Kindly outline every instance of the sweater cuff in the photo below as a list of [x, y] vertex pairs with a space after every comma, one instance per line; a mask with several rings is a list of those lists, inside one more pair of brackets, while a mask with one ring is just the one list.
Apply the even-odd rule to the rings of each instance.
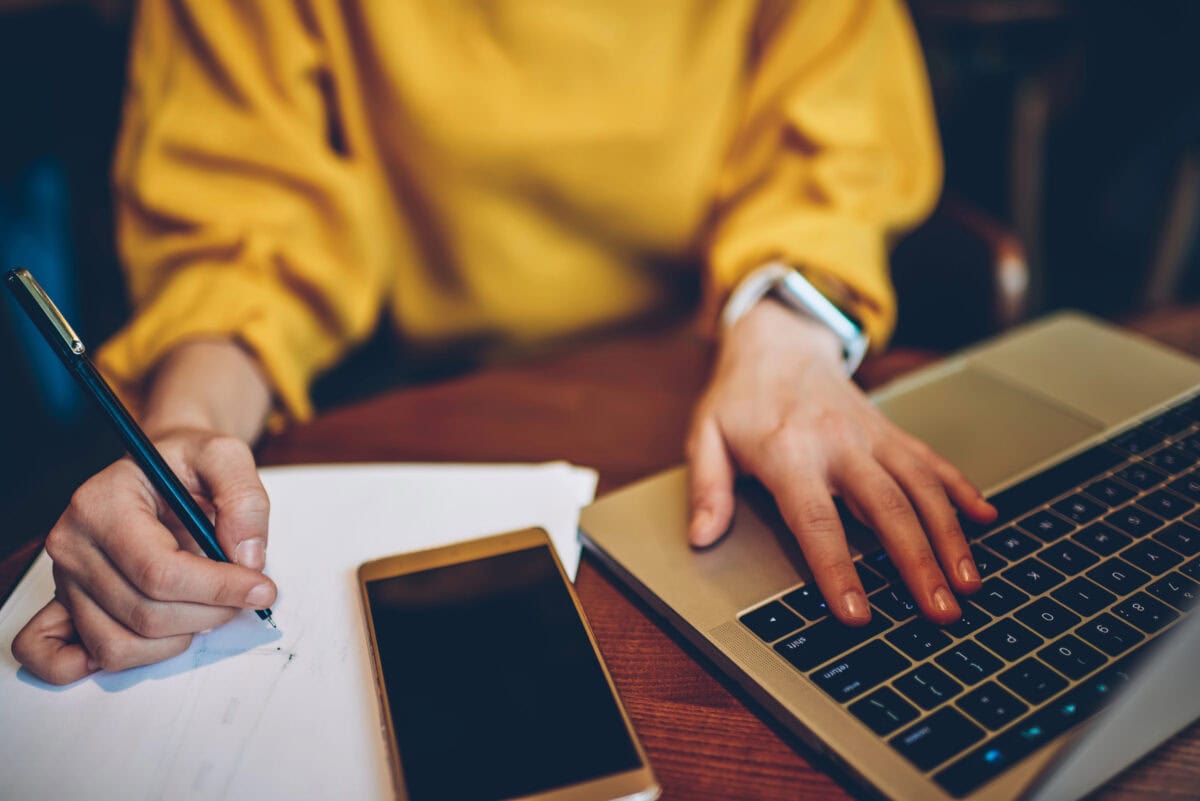
[[[192, 264], [174, 273], [167, 282], [141, 306], [127, 325], [99, 349], [96, 362], [123, 401], [140, 414], [143, 405], [146, 380], [170, 351], [186, 341], [209, 339], [233, 339], [256, 358], [272, 387], [278, 411], [294, 420], [307, 420], [313, 415], [307, 387], [317, 369], [334, 357], [324, 339], [314, 335], [320, 331], [310, 309], [266, 278], [250, 270], [223, 264]], [[276, 414], [271, 426], [277, 428], [281, 422]]]
[[818, 213], [790, 216], [755, 226], [753, 233], [719, 239], [710, 250], [705, 309], [705, 327], [714, 332], [718, 330], [720, 313], [736, 286], [764, 265], [777, 260], [794, 266], [826, 296], [862, 325], [869, 337], [872, 351], [882, 350], [892, 333], [895, 323], [895, 298], [888, 271], [887, 248], [878, 226]]

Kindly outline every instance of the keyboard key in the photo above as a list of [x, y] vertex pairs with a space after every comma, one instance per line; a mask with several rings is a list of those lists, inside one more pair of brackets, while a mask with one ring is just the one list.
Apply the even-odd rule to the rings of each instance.
[[960, 605], [963, 613], [959, 621], [943, 627], [952, 637], [960, 639], [966, 637], [985, 626], [992, 620], [991, 616], [985, 613], [974, 604], [961, 601]]
[[1154, 467], [1142, 462], [1136, 462], [1117, 472], [1116, 476], [1127, 483], [1142, 490], [1148, 490], [1155, 487], [1167, 478], [1166, 474]]
[[1136, 505], [1130, 505], [1110, 514], [1104, 521], [1114, 527], [1135, 538], [1148, 534], [1161, 527], [1165, 523], [1162, 519], [1151, 513], [1141, 509]]
[[1078, 525], [1085, 524], [1098, 517], [1104, 512], [1105, 507], [1081, 493], [1077, 493], [1056, 503], [1052, 507], [1058, 514]]
[[976, 639], [996, 653], [1003, 659], [1010, 662], [1016, 662], [1044, 642], [1043, 638], [1011, 619], [1002, 619], [976, 635]]
[[1094, 565], [1099, 561], [1098, 557], [1069, 540], [1052, 544], [1039, 553], [1038, 558], [1068, 576], [1074, 575]]
[[909, 699], [925, 710], [930, 710], [958, 695], [963, 690], [963, 686], [933, 664], [923, 664], [895, 680], [892, 685]]
[[1147, 590], [1156, 597], [1183, 611], [1189, 610], [1200, 595], [1200, 584], [1177, 572], [1173, 572], [1164, 578], [1150, 585]]
[[1067, 635], [1038, 652], [1038, 657], [1057, 670], [1072, 679], [1079, 679], [1103, 665], [1105, 658], [1101, 653], [1072, 635]]
[[798, 589], [784, 595], [782, 601], [809, 621], [817, 621], [829, 615], [828, 606], [819, 589], [814, 585], [806, 585]]
[[860, 560], [874, 571], [882, 576], [888, 581], [892, 583], [903, 583], [898, 570], [891, 561], [886, 551], [880, 550], [867, 555]]
[[898, 727], [915, 719], [920, 714], [917, 709], [902, 698], [890, 687], [882, 687], [861, 700], [850, 705], [848, 710], [879, 736], [887, 735]]
[[1008, 560], [977, 544], [970, 546], [972, 554], [975, 560], [978, 572], [981, 578], [986, 578], [1008, 563]]
[[934, 776], [934, 780], [949, 794], [957, 799], [967, 796], [1023, 759], [1046, 741], [1038, 737], [1036, 743], [1022, 739], [1017, 727], [1002, 734], [977, 748], [953, 763]]
[[1080, 617], [1050, 598], [1041, 598], [1014, 613], [1016, 618], [1045, 638], [1051, 639], [1065, 632], [1080, 621]]
[[1160, 489], [1138, 500], [1136, 505], [1166, 520], [1170, 520], [1181, 516], [1195, 509], [1195, 503], [1188, 500], [1167, 489]]
[[[1200, 432], [1189, 435], [1180, 440], [1180, 443], [1189, 448], [1200, 451]], [[1184, 412], [1185, 416], [1191, 413]]]
[[952, 642], [950, 638], [929, 621], [921, 618], [911, 621], [886, 635], [886, 639], [914, 660], [920, 660], [941, 650]]
[[1000, 682], [1032, 704], [1039, 704], [1056, 694], [1067, 686], [1067, 681], [1033, 657], [1029, 657], [998, 676]]
[[1121, 557], [1132, 564], [1153, 575], [1159, 575], [1177, 566], [1183, 561], [1182, 557], [1169, 549], [1152, 540], [1144, 540], [1133, 545], [1121, 553]]
[[881, 616], [872, 616], [869, 623], [861, 627], [849, 627], [833, 618], [828, 617], [775, 644], [774, 649], [800, 671], [806, 672], [861, 644], [875, 635], [891, 627], [891, 623]]
[[1200, 529], [1200, 510], [1196, 510], [1188, 514], [1184, 517], [1184, 521], [1196, 528]]
[[1141, 570], [1129, 564], [1118, 558], [1112, 558], [1087, 572], [1087, 576], [1118, 595], [1125, 595], [1148, 583], [1151, 577]]
[[1200, 552], [1200, 531], [1183, 522], [1174, 522], [1152, 535], [1154, 540], [1186, 556], [1193, 556]]
[[1002, 615], [1016, 608], [1024, 603], [1029, 599], [1028, 595], [997, 576], [985, 581], [979, 591], [971, 597], [973, 601], [995, 616]]
[[864, 589], [865, 594], [869, 594], [885, 586], [885, 581], [877, 574], [862, 564], [861, 561], [856, 561], [854, 565]]
[[1037, 541], [1012, 526], [987, 537], [982, 542], [1009, 561], [1016, 561], [1036, 551], [1040, 546]]
[[1045, 542], [1051, 542], [1062, 537], [1076, 529], [1075, 524], [1048, 510], [1042, 510], [1020, 520], [1017, 524], [1019, 528]]
[[909, 666], [910, 662], [881, 640], [874, 640], [861, 648], [811, 673], [812, 680], [836, 701], [844, 703], [877, 686]]
[[1109, 614], [1104, 613], [1075, 630], [1080, 637], [1110, 656], [1117, 656], [1144, 639], [1143, 635], [1128, 625]]
[[1111, 441], [1113, 445], [1131, 454], [1136, 455], [1144, 453], [1157, 446], [1165, 440], [1164, 433], [1144, 425], [1142, 425], [1117, 436]]
[[1116, 596], [1086, 578], [1080, 577], [1051, 592], [1052, 597], [1082, 616], [1087, 617], [1096, 613], [1107, 607], [1116, 600]]
[[1169, 435], [1176, 435], [1191, 427], [1193, 420], [1185, 414], [1172, 409], [1146, 422], [1148, 426]]
[[1133, 537], [1121, 533], [1111, 526], [1107, 526], [1103, 523], [1094, 523], [1071, 537], [1072, 541], [1091, 549], [1102, 556], [1111, 556], [1133, 541]]
[[1184, 444], [1171, 444], [1146, 457], [1146, 461], [1163, 471], [1171, 475], [1177, 475], [1193, 465], [1200, 457]]
[[1146, 656], [1153, 652], [1148, 642], [1138, 646], [1123, 657], [1103, 670], [1097, 675], [1111, 681], [1114, 685], [1122, 686], [1129, 683], [1136, 673], [1140, 671], [1141, 666]]
[[957, 644], [936, 657], [935, 662], [965, 684], [970, 685], [982, 680], [1002, 667], [1000, 660], [973, 641], [967, 640]]
[[1141, 592], [1114, 607], [1113, 612], [1118, 616], [1129, 622], [1146, 633], [1155, 633], [1178, 618], [1179, 614], [1166, 605], [1145, 593]]
[[991, 730], [999, 730], [1028, 711], [1028, 706], [994, 682], [987, 682], [958, 700], [957, 706], [977, 722]]
[[1200, 581], [1200, 557], [1199, 557], [1188, 562], [1181, 566], [1180, 571], [1194, 580]]
[[908, 591], [899, 585], [891, 585], [871, 596], [870, 601], [876, 608], [897, 622], [903, 622], [915, 616], [918, 612], [918, 607]]
[[1110, 508], [1118, 506], [1136, 495], [1135, 490], [1124, 483], [1112, 478], [1103, 478], [1084, 487], [1083, 492]]
[[893, 738], [890, 742], [895, 749], [922, 771], [928, 771], [984, 737], [984, 730], [967, 719], [963, 714], [947, 706]]
[[1048, 591], [1065, 581], [1065, 576], [1061, 573], [1035, 558], [1030, 558], [1002, 572], [1004, 578], [1032, 595], [1037, 595]]
[[1126, 457], [1123, 453], [1105, 445], [1099, 445], [1081, 453], [993, 496], [989, 499], [999, 512], [996, 524], [1007, 522], [1089, 480], [1120, 464]]
[[802, 627], [803, 621], [780, 603], [776, 600], [745, 614], [740, 617], [742, 623], [764, 641], [770, 643]]
[[1167, 485], [1170, 489], [1179, 494], [1190, 499], [1195, 502], [1200, 503], [1200, 472], [1191, 472], [1171, 482]]

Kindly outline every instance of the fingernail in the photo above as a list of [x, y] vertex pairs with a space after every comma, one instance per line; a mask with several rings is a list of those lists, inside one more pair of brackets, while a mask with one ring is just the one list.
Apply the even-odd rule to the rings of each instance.
[[862, 592], [858, 590], [850, 590], [845, 593], [843, 597], [844, 610], [849, 617], [857, 619], [865, 619], [869, 617], [869, 613], [866, 599]]
[[933, 594], [933, 600], [934, 608], [940, 612], [951, 612], [954, 608], [954, 598], [946, 587], [938, 587]]
[[250, 606], [257, 609], [263, 608], [269, 603], [272, 593], [270, 584], [263, 583], [254, 587], [247, 595], [245, 599], [245, 603]]
[[240, 565], [257, 570], [262, 568], [265, 564], [265, 541], [259, 537], [241, 541], [235, 548], [235, 561]]
[[100, 664], [93, 659], [89, 658], [86, 664], [87, 668], [90, 672], [94, 672], [100, 670]]
[[974, 560], [968, 557], [964, 557], [958, 564], [958, 577], [964, 583], [978, 583], [980, 580]]
[[706, 542], [708, 538], [708, 530], [711, 526], [711, 522], [713, 516], [711, 511], [707, 509], [701, 509], [696, 511], [693, 517], [690, 529], [690, 537], [692, 542], [698, 544]]

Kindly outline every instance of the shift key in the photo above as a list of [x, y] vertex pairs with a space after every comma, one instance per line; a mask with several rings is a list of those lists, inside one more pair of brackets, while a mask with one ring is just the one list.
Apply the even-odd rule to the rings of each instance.
[[922, 771], [928, 771], [984, 737], [984, 731], [952, 707], [945, 707], [891, 739], [890, 744]]
[[864, 627], [850, 627], [831, 617], [813, 624], [776, 644], [774, 649], [800, 671], [807, 672], [861, 644], [875, 635], [890, 628], [891, 624], [882, 614], [875, 614]]

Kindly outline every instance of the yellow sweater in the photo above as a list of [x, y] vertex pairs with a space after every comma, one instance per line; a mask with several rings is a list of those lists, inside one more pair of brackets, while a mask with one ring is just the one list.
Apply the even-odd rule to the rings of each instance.
[[477, 0], [147, 1], [136, 18], [123, 126], [114, 167], [120, 249], [137, 313], [101, 353], [100, 366], [131, 399], [165, 352], [185, 339], [229, 335], [257, 354], [286, 412], [301, 419], [311, 414], [308, 383], [371, 333], [385, 312], [405, 340], [423, 347], [466, 341], [533, 342], [644, 314], [664, 304], [674, 269], [703, 269], [710, 311], [746, 273], [775, 256], [845, 286], [876, 344], [886, 340], [895, 316], [886, 259], [889, 240], [927, 214], [940, 189], [941, 165], [927, 82], [911, 23], [898, 0], [797, 0], [790, 2], [675, 0]]

